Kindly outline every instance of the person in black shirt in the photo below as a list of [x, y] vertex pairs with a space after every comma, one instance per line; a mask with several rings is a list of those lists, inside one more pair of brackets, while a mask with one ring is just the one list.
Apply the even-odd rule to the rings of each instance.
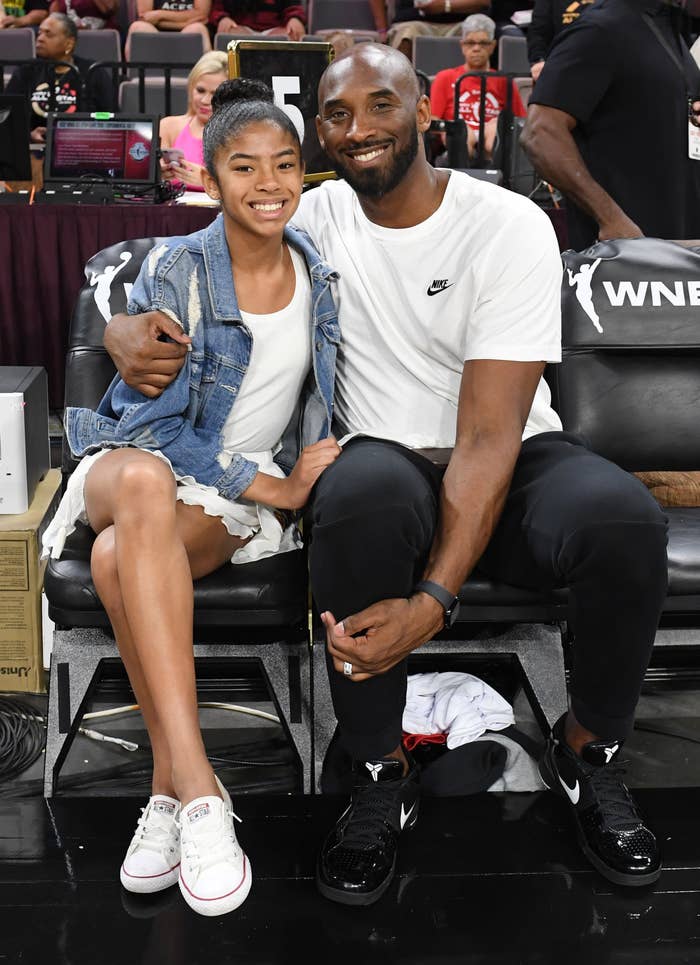
[[541, 176], [561, 190], [568, 200], [569, 244], [579, 251], [599, 239], [652, 236], [675, 240], [700, 238], [700, 159], [691, 159], [691, 136], [700, 123], [700, 71], [681, 36], [679, 4], [664, 0], [599, 0], [580, 20], [557, 37], [531, 97], [522, 144]]
[[77, 27], [66, 14], [52, 14], [39, 25], [36, 43], [37, 60], [20, 66], [15, 70], [6, 88], [7, 94], [22, 94], [30, 99], [31, 141], [42, 144], [46, 133], [46, 117], [48, 113], [73, 113], [77, 111], [111, 110], [113, 98], [108, 75], [102, 69], [92, 73], [88, 79], [87, 74], [92, 61], [72, 55], [77, 39]]
[[553, 39], [565, 28], [575, 22], [595, 0], [545, 0], [535, 0], [532, 18], [527, 35], [529, 61], [531, 65], [531, 73], [533, 80], [537, 80], [544, 64], [545, 59]]

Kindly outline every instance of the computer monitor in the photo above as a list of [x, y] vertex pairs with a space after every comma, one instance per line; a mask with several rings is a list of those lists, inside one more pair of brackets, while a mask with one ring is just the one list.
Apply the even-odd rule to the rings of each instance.
[[30, 121], [28, 100], [25, 96], [0, 94], [0, 180], [15, 181], [30, 181], [32, 177], [30, 158]]
[[145, 186], [154, 184], [158, 180], [157, 171], [158, 132], [156, 116], [114, 115], [104, 112], [97, 113], [52, 114], [48, 117], [44, 175], [44, 186], [71, 183], [83, 183], [92, 181]]

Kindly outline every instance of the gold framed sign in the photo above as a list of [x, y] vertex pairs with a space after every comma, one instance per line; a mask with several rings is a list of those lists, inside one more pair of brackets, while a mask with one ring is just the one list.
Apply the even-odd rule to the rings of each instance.
[[322, 74], [333, 58], [332, 44], [323, 42], [294, 42], [290, 41], [233, 39], [228, 45], [228, 58], [229, 78], [244, 77], [263, 81], [273, 90], [275, 103], [287, 113], [299, 131], [305, 165], [305, 182], [312, 183], [337, 177], [318, 141], [315, 121], [318, 111], [318, 84]]

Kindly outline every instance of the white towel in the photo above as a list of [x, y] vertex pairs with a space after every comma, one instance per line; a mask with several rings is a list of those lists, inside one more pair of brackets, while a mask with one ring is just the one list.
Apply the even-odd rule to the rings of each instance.
[[403, 729], [406, 733], [421, 734], [447, 733], [447, 748], [452, 749], [477, 738], [485, 732], [501, 730], [515, 723], [512, 708], [504, 698], [485, 682], [470, 674], [458, 672], [414, 674], [408, 677], [407, 698], [403, 718]]

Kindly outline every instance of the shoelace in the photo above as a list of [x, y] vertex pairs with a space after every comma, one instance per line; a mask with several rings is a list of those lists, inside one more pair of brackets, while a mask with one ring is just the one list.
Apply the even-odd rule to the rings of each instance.
[[160, 853], [171, 844], [169, 840], [178, 824], [155, 809], [141, 808], [141, 813], [134, 836], [138, 838], [140, 848]]
[[394, 782], [384, 785], [380, 783], [369, 785], [357, 792], [352, 804], [342, 843], [343, 848], [350, 850], [363, 851], [376, 846], [378, 837], [383, 837], [387, 833], [391, 811], [396, 803], [396, 787]]
[[[191, 870], [196, 866], [201, 872], [228, 859], [239, 860], [239, 850], [234, 828], [227, 821], [223, 837], [220, 827], [199, 833], [196, 839], [188, 836], [182, 820], [178, 823], [183, 834], [182, 852]], [[225, 816], [243, 823], [241, 818], [230, 808], [226, 808], [224, 812]], [[212, 851], [206, 858], [202, 858], [201, 851]]]
[[607, 822], [616, 830], [630, 830], [637, 827], [642, 823], [638, 812], [624, 784], [625, 762], [593, 768], [587, 779]]

